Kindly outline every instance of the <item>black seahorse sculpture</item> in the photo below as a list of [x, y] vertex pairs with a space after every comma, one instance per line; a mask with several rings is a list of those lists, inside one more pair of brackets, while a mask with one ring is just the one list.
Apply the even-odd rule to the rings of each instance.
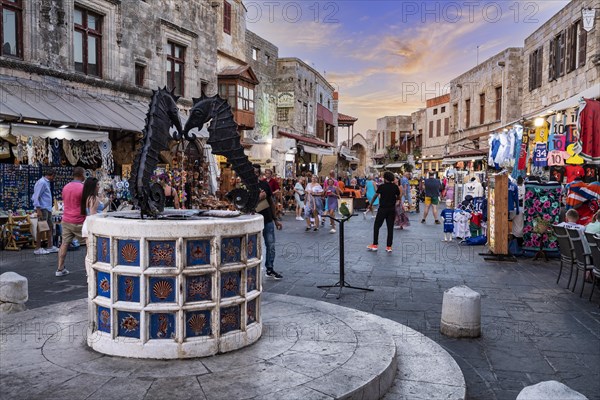
[[208, 128], [209, 136], [207, 144], [211, 145], [213, 154], [225, 156], [235, 172], [240, 178], [246, 189], [235, 189], [228, 193], [227, 197], [243, 212], [249, 213], [254, 212], [258, 203], [260, 191], [258, 178], [254, 172], [254, 168], [244, 152], [230, 106], [227, 101], [217, 95], [209, 97], [202, 93], [200, 98], [194, 98], [190, 116], [186, 123], [182, 133], [185, 138], [191, 141], [194, 137], [189, 132], [195, 128], [202, 129], [205, 124], [210, 121]]
[[[178, 112], [177, 101], [180, 98], [166, 88], [154, 90], [150, 103], [149, 110], [146, 116], [146, 125], [142, 132], [143, 136], [140, 141], [140, 147], [133, 163], [129, 184], [134, 204], [140, 208], [142, 217], [147, 216], [155, 218], [164, 211], [165, 199], [164, 191], [161, 185], [157, 183], [151, 184], [151, 178], [160, 159], [160, 151], [169, 149], [169, 141], [173, 139], [180, 140], [183, 131]], [[173, 136], [169, 133], [174, 130]]]

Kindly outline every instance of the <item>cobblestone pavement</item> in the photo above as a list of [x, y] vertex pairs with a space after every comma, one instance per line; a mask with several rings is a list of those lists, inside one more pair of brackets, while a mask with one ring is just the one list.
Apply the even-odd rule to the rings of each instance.
[[[284, 230], [277, 233], [277, 253], [275, 268], [285, 276], [281, 281], [265, 280], [265, 291], [317, 299], [373, 313], [404, 324], [424, 334], [441, 345], [455, 358], [465, 375], [468, 399], [514, 399], [523, 387], [541, 381], [554, 379], [562, 382], [592, 399], [600, 399], [600, 290], [596, 291], [592, 303], [587, 300], [592, 285], [587, 284], [583, 299], [566, 288], [567, 278], [564, 273], [559, 285], [555, 284], [559, 266], [558, 261], [545, 262], [520, 259], [517, 263], [484, 261], [478, 253], [485, 251], [485, 247], [466, 247], [442, 242], [442, 228], [429, 221], [426, 225], [419, 223], [420, 216], [410, 215], [411, 226], [402, 231], [395, 231], [394, 251], [389, 255], [381, 247], [378, 253], [365, 251], [372, 238], [373, 219], [359, 215], [345, 224], [346, 280], [350, 285], [373, 288], [373, 293], [345, 288], [340, 299], [336, 299], [337, 289], [326, 291], [315, 287], [338, 282], [338, 234], [329, 234], [329, 229], [305, 232], [305, 224], [288, 215], [284, 217]], [[0, 251], [0, 272], [15, 271], [29, 278], [30, 301], [26, 304], [30, 308], [86, 297], [87, 293], [84, 264], [85, 248], [68, 253], [66, 265], [72, 274], [59, 278], [55, 277], [56, 255], [35, 256], [32, 249], [19, 252]], [[464, 283], [482, 295], [482, 336], [477, 339], [451, 339], [439, 334], [442, 299], [445, 289]], [[386, 228], [382, 227], [379, 243], [385, 243]]]

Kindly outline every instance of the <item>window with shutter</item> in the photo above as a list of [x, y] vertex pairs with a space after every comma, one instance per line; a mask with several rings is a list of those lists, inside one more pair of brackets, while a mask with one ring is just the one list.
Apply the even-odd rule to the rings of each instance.
[[566, 44], [566, 30], [560, 33], [557, 38], [558, 47], [556, 51], [557, 60], [557, 64], [556, 68], [557, 76], [560, 77], [564, 76], [565, 72], [565, 66]]
[[433, 138], [433, 121], [429, 121], [429, 138]]
[[480, 125], [483, 125], [485, 122], [485, 93], [481, 93], [479, 97], [480, 97], [480, 122], [479, 120]]
[[556, 68], [555, 51], [555, 40], [554, 38], [550, 40], [549, 45], [549, 81], [552, 81], [556, 79], [556, 73], [555, 66]]
[[438, 119], [436, 123], [436, 136], [439, 137], [441, 136], [441, 119]]
[[231, 4], [226, 1], [224, 1], [223, 16], [223, 29], [224, 33], [231, 34], [231, 19], [232, 9]]
[[444, 120], [444, 136], [447, 136], [449, 133], [449, 117], [446, 117]]
[[587, 32], [583, 27], [581, 23], [579, 25], [579, 41], [578, 46], [579, 44], [578, 51], [578, 66], [584, 66], [586, 63], [586, 58], [587, 36]]
[[465, 127], [468, 128], [470, 127], [471, 114], [471, 110], [470, 108], [471, 104], [470, 99], [469, 99], [465, 101], [465, 105], [466, 121]]
[[543, 48], [544, 47], [540, 46], [537, 51], [536, 73], [536, 88], [541, 86], [542, 80], [543, 60]]
[[533, 52], [529, 54], [529, 91], [532, 91], [534, 88], [534, 79], [535, 75], [534, 62], [534, 52]]
[[577, 54], [577, 24], [572, 24], [566, 31], [566, 73], [570, 72], [577, 68], [577, 64], [576, 60]]

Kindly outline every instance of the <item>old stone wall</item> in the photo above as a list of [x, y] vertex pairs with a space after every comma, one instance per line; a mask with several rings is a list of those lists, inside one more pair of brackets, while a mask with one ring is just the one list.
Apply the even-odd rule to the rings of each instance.
[[277, 67], [277, 88], [278, 92], [294, 92], [294, 107], [289, 109], [287, 120], [278, 120], [278, 125], [296, 132], [314, 136], [316, 127], [316, 103], [315, 99], [316, 81], [316, 77], [312, 70], [300, 60], [295, 58], [284, 58], [278, 60]]
[[[600, 0], [592, 0], [587, 2], [577, 1], [571, 2], [533, 33], [525, 39], [524, 52], [524, 73], [522, 81], [523, 99], [522, 115], [531, 116], [553, 104], [577, 95], [584, 90], [600, 83]], [[582, 18], [581, 8], [596, 8], [595, 20], [593, 29], [587, 33], [586, 60], [585, 65], [579, 67], [552, 81], [549, 80], [550, 58], [550, 40], [577, 21]], [[531, 53], [541, 47], [542, 49], [542, 72], [541, 87], [529, 91], [529, 58]]]

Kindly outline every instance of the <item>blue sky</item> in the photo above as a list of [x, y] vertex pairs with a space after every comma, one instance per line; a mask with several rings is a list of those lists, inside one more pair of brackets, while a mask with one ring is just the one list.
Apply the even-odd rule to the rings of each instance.
[[[340, 92], [340, 112], [360, 118], [355, 126], [355, 133], [376, 128], [376, 118], [388, 115], [408, 114], [425, 105], [425, 99], [443, 94], [443, 87], [453, 78], [476, 66], [478, 45], [480, 62], [509, 47], [522, 47], [525, 39], [569, 2], [562, 0], [528, 1], [383, 1], [376, 0], [300, 1], [245, 1], [247, 12], [247, 28], [279, 47], [279, 57], [298, 57], [324, 75]], [[421, 88], [417, 94], [403, 95], [403, 88]]]

